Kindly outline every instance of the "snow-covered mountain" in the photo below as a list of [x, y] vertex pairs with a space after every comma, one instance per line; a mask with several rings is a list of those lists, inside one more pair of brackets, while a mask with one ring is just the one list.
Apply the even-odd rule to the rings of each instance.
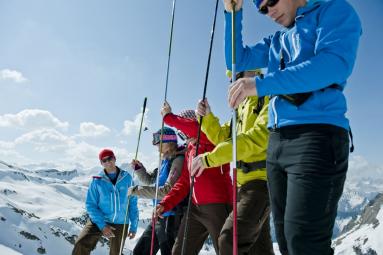
[[382, 166], [375, 166], [370, 164], [361, 157], [352, 157], [350, 161], [350, 167], [343, 195], [339, 203], [337, 220], [334, 230], [334, 235], [335, 239], [332, 245], [336, 248], [335, 253], [341, 255], [383, 254], [383, 245], [381, 241], [383, 232], [383, 212], [382, 208], [383, 202], [383, 170]]
[[361, 158], [359, 157], [352, 157], [350, 161], [350, 167], [345, 185], [344, 191], [339, 203], [337, 220], [334, 229], [334, 237], [336, 237], [342, 232], [344, 227], [353, 219], [360, 215], [367, 204], [379, 193], [383, 193], [383, 168], [379, 166], [375, 166], [370, 164]]
[[360, 215], [353, 219], [345, 226], [344, 230], [338, 238], [334, 242], [336, 249], [336, 254], [341, 255], [349, 255], [353, 254], [362, 255], [370, 255], [383, 254], [383, 245], [382, 241], [383, 229], [383, 193], [379, 193], [374, 199], [369, 202]]
[[86, 188], [82, 183], [71, 182], [78, 174], [76, 170], [72, 171], [43, 170], [39, 171], [29, 171], [25, 169], [9, 165], [0, 161], [0, 224], [2, 231], [0, 237], [0, 244], [16, 251], [22, 254], [69, 254], [76, 234], [80, 231], [80, 223], [85, 220], [83, 201]]
[[[70, 254], [75, 239], [80, 232], [87, 218], [84, 205], [87, 188], [92, 176], [100, 171], [99, 167], [85, 170], [81, 169], [62, 171], [52, 168], [44, 168], [35, 165], [31, 170], [26, 167], [19, 167], [0, 161], [0, 226], [2, 230], [0, 236], [0, 255], [22, 254], [27, 255], [41, 254], [62, 255]], [[382, 247], [379, 242], [383, 229], [381, 222], [383, 222], [382, 195], [375, 198], [378, 193], [383, 191], [383, 169], [360, 164], [351, 168], [345, 187], [344, 193], [339, 204], [338, 215], [334, 232], [334, 241], [333, 245], [336, 249], [336, 254], [383, 254]], [[152, 204], [151, 200], [139, 199], [140, 222], [137, 236], [139, 237], [151, 218]], [[107, 254], [107, 241], [103, 240], [92, 254]], [[126, 242], [124, 253], [129, 255], [138, 238]], [[205, 246], [202, 254], [214, 254], [211, 246]]]
[[[100, 167], [86, 170], [79, 170], [61, 171], [54, 169], [29, 170], [0, 161], [0, 230], [0, 255], [7, 255], [19, 254], [30, 255], [40, 254], [57, 255], [67, 255], [71, 253], [75, 239], [80, 232], [87, 218], [84, 205], [87, 188], [92, 176], [100, 171]], [[151, 200], [139, 199], [139, 206], [140, 218], [137, 236], [134, 240], [127, 240], [125, 247], [124, 254], [130, 254], [139, 237], [151, 219], [152, 204]], [[97, 247], [92, 254], [96, 255], [107, 254], [107, 241], [105, 238]], [[210, 247], [205, 245], [203, 254], [209, 254]]]

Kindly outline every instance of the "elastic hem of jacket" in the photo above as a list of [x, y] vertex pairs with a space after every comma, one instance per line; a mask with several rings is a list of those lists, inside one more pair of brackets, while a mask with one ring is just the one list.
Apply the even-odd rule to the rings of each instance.
[[244, 173], [248, 173], [252, 171], [262, 170], [266, 168], [266, 160], [262, 160], [262, 161], [249, 162], [237, 161], [237, 167], [241, 169]]
[[207, 156], [205, 156], [204, 159], [205, 163], [207, 167], [210, 167], [210, 165], [208, 161]]

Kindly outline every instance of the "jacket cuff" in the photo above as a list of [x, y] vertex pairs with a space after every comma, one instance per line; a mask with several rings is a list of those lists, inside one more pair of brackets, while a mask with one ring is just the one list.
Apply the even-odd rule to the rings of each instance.
[[168, 206], [168, 203], [164, 203], [162, 200], [159, 204], [163, 206], [164, 208], [164, 212], [171, 211], [169, 210], [173, 209]]
[[259, 77], [260, 76], [256, 76], [255, 79], [256, 89], [258, 98], [259, 97], [261, 97], [269, 95], [271, 93], [268, 93], [267, 89], [267, 85], [264, 79]]
[[170, 112], [166, 114], [165, 114], [163, 118], [164, 122], [166, 122], [166, 118], [167, 119], [171, 118], [169, 117], [174, 113]]
[[136, 233], [137, 231], [137, 224], [134, 226], [131, 225], [130, 229], [129, 227], [129, 232]]
[[[201, 128], [204, 133], [204, 126], [209, 125], [206, 123], [210, 123], [213, 119], [214, 120], [215, 117], [213, 113], [211, 112], [209, 113], [203, 117], [204, 121], [203, 120]], [[198, 123], [200, 124], [200, 118], [197, 118]]]
[[202, 158], [202, 163], [205, 168], [209, 168], [211, 167], [209, 163], [208, 156], [210, 154], [206, 153], [205, 154], [204, 153], [202, 157], [201, 160]]
[[106, 225], [106, 223], [104, 222], [98, 222], [100, 223], [96, 223], [96, 224], [100, 231], [102, 231]]
[[[241, 13], [242, 14], [243, 7], [242, 9], [241, 7], [241, 9], [236, 11], [236, 15], [237, 14]], [[231, 12], [226, 12], [228, 11], [224, 10], [225, 15], [229, 15], [231, 18]]]

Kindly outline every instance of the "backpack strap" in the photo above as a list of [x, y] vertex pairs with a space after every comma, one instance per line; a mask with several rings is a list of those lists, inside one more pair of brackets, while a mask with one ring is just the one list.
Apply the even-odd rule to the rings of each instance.
[[266, 168], [266, 160], [260, 160], [262, 161], [249, 162], [237, 161], [237, 166], [245, 173], [247, 173], [253, 171], [261, 170]]
[[261, 111], [264, 105], [265, 99], [264, 97], [259, 97], [258, 100], [256, 108], [254, 108], [253, 113], [259, 115], [259, 114]]
[[350, 153], [354, 152], [355, 146], [354, 147], [353, 134], [350, 126], [349, 129], [349, 133], [351, 144], [350, 149]]

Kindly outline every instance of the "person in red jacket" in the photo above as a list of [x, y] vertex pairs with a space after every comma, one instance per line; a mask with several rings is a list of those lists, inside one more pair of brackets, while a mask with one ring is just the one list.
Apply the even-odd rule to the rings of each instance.
[[[190, 209], [188, 227], [189, 225], [186, 243], [186, 254], [198, 254], [209, 234], [210, 235], [216, 252], [218, 255], [218, 238], [223, 225], [225, 221], [232, 209], [232, 184], [229, 165], [227, 164], [218, 167], [212, 168], [205, 172], [200, 176], [195, 178], [194, 187], [192, 195], [192, 204]], [[190, 172], [192, 160], [196, 154], [196, 144], [199, 126], [196, 116], [193, 110], [189, 110], [182, 112], [179, 116], [172, 113], [170, 106], [166, 101], [161, 111], [164, 121], [167, 125], [175, 128], [187, 136], [188, 146], [185, 155], [185, 163], [181, 175], [177, 182], [156, 208], [156, 215], [161, 215], [162, 212], [167, 211], [173, 208], [189, 194], [190, 190], [191, 179]], [[178, 234], [178, 235], [172, 250], [172, 254], [181, 254], [184, 231], [186, 223], [186, 217], [183, 217]], [[205, 134], [201, 131], [199, 145], [197, 154], [212, 151], [215, 147], [207, 138]]]

